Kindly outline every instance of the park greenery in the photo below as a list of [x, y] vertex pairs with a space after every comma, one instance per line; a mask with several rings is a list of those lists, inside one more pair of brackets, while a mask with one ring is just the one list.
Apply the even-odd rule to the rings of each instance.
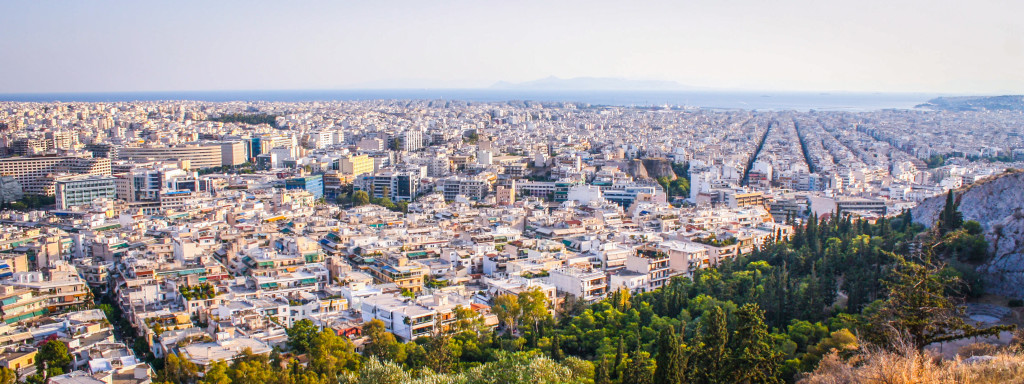
[[232, 114], [226, 114], [216, 117], [209, 117], [207, 121], [215, 121], [225, 123], [241, 123], [253, 125], [266, 124], [276, 128], [277, 126], [276, 120], [277, 116], [275, 115], [260, 113], [247, 114], [239, 113]]
[[827, 357], [832, 362], [869, 344], [878, 350], [896, 351], [906, 345], [917, 351], [938, 342], [990, 335], [1010, 329], [1004, 326], [979, 328], [965, 321], [962, 301], [969, 293], [961, 273], [944, 260], [973, 260], [976, 249], [953, 246], [963, 236], [976, 236], [977, 227], [961, 221], [952, 198], [939, 223], [930, 230], [914, 223], [909, 212], [871, 222], [833, 215], [821, 221], [813, 215], [787, 238], [773, 238], [756, 250], [725, 261], [716, 267], [695, 271], [692, 277], [675, 277], [658, 290], [634, 294], [626, 290], [612, 291], [607, 298], [590, 304], [569, 296], [555, 310], [544, 293], [536, 289], [496, 296], [491, 309], [500, 324], [495, 330], [485, 326], [481, 315], [467, 308], [456, 308], [454, 322], [430, 336], [402, 342], [379, 320], [368, 321], [361, 330], [365, 340], [361, 354], [347, 338], [302, 319], [289, 328], [287, 348], [262, 357], [245, 352], [231, 362], [216, 362], [201, 376], [193, 364], [170, 353], [165, 360], [157, 381], [178, 384], [219, 383], [592, 383], [596, 384], [681, 383], [789, 383], [812, 371]]
[[[409, 202], [405, 201], [393, 202], [389, 197], [382, 197], [378, 198], [372, 197], [365, 191], [361, 190], [352, 190], [346, 195], [341, 195], [336, 199], [336, 203], [348, 206], [356, 207], [371, 204], [378, 205], [395, 212], [408, 212], [408, 208]], [[384, 194], [385, 196], [389, 195], [389, 191], [385, 189]]]
[[0, 207], [17, 210], [34, 210], [52, 206], [56, 203], [55, 197], [51, 196], [31, 194], [25, 194], [21, 199], [0, 204]]
[[973, 162], [976, 161], [985, 160], [991, 162], [996, 162], [1009, 163], [1021, 160], [1020, 159], [1009, 154], [990, 156], [966, 155], [959, 153], [950, 153], [946, 154], [935, 154], [924, 160], [926, 166], [930, 169], [938, 168], [946, 165], [947, 161], [951, 159], [958, 158]]
[[677, 175], [673, 180], [666, 176], [659, 177], [656, 181], [661, 185], [669, 199], [678, 197], [685, 198], [689, 197], [690, 191], [689, 163], [673, 163], [672, 166], [673, 172]]

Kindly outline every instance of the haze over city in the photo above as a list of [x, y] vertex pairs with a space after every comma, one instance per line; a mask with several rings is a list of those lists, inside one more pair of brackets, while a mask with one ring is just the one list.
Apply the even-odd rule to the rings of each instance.
[[1012, 93], [1024, 90], [1024, 72], [1018, 69], [1024, 57], [1024, 28], [1019, 21], [1024, 3], [1012, 1], [869, 1], [838, 3], [815, 1], [703, 1], [625, 2], [621, 1], [513, 2], [439, 1], [359, 2], [185, 1], [163, 2], [10, 2], [0, 3], [0, 45], [5, 59], [0, 62], [0, 93], [403, 88], [485, 88], [499, 81], [522, 82], [555, 76], [560, 78], [595, 77], [669, 81], [700, 89], [799, 91], [910, 92], [985, 94]]
[[638, 384], [1011, 383], [1024, 378], [1024, 94], [1022, 2], [962, 1], [448, 1], [279, 2], [257, 1], [0, 2], [0, 384]]

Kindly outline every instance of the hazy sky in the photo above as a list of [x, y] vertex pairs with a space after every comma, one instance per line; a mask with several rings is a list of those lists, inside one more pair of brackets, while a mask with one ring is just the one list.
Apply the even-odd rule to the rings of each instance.
[[801, 1], [729, 0], [645, 2], [635, 1], [322, 1], [12, 1], [0, 1], [0, 93], [375, 88], [440, 88], [485, 87], [500, 80], [518, 82], [548, 77], [609, 77], [674, 81], [691, 86], [727, 89], [845, 91], [908, 91], [954, 93], [1024, 93], [1024, 1], [935, 0], [921, 1]]

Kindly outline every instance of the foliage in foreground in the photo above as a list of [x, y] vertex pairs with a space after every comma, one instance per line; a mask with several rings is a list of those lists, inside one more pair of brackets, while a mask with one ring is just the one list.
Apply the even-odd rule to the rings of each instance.
[[800, 384], [845, 384], [850, 383], [891, 384], [931, 383], [946, 384], [972, 383], [977, 384], [1015, 383], [1024, 382], [1024, 357], [1019, 350], [1005, 350], [980, 358], [970, 359], [942, 360], [909, 345], [897, 349], [865, 348], [847, 359], [842, 359], [838, 353], [832, 353], [825, 357], [815, 370], [799, 381]]

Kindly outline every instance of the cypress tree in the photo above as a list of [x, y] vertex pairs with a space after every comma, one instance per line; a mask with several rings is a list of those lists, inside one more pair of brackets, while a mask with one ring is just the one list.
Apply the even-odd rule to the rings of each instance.
[[939, 225], [941, 234], [958, 229], [962, 226], [963, 222], [962, 215], [958, 210], [958, 206], [956, 205], [952, 189], [947, 194], [944, 208], [940, 215], [939, 220], [940, 221]]
[[680, 384], [686, 382], [685, 376], [687, 357], [684, 351], [681, 338], [676, 335], [672, 325], [662, 330], [659, 338], [658, 347], [658, 353], [656, 357], [656, 365], [654, 375], [654, 382], [659, 384], [663, 383], [668, 384]]
[[603, 358], [597, 365], [595, 372], [594, 384], [611, 384], [612, 380], [609, 371], [607, 358]]
[[564, 358], [564, 354], [560, 346], [560, 336], [557, 334], [555, 334], [552, 339], [552, 347], [551, 357], [556, 361], [562, 361]]
[[728, 360], [728, 356], [726, 347], [729, 339], [724, 312], [721, 307], [714, 306], [702, 315], [698, 338], [698, 344], [694, 359], [693, 380], [698, 383], [719, 384], [730, 383], [729, 377], [726, 372]]
[[742, 383], [782, 383], [779, 378], [782, 355], [773, 346], [767, 327], [764, 322], [763, 312], [754, 304], [747, 303], [735, 312], [737, 327], [734, 335], [731, 339], [730, 349], [732, 353], [727, 371], [733, 376], [731, 382]]
[[616, 354], [614, 360], [614, 364], [612, 368], [612, 376], [617, 378], [621, 376], [619, 370], [624, 358], [624, 339], [620, 336], [618, 345], [616, 350]]

